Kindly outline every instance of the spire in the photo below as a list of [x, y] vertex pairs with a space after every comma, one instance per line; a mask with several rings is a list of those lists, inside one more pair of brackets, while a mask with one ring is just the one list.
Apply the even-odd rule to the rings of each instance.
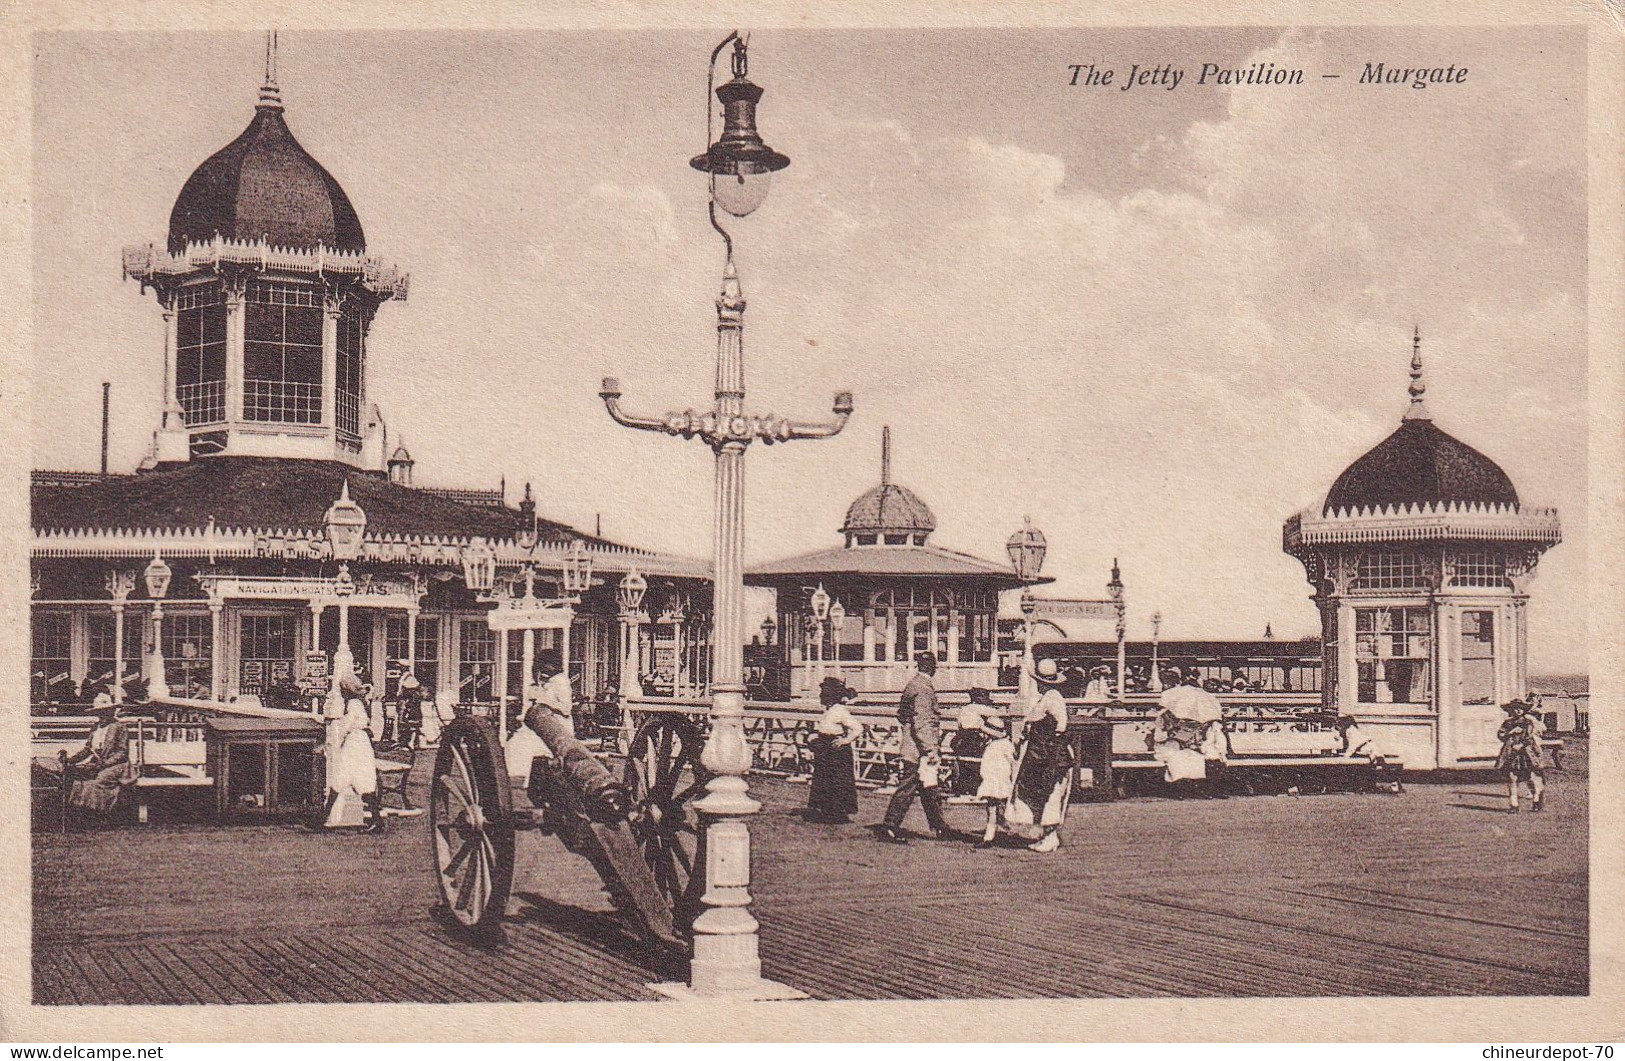
[[1423, 368], [1420, 350], [1419, 326], [1413, 326], [1413, 346], [1410, 370], [1410, 382], [1408, 390], [1410, 397], [1410, 406], [1402, 418], [1406, 421], [1431, 421], [1431, 415], [1424, 402], [1426, 387], [1423, 377]]
[[881, 482], [882, 486], [889, 485], [891, 481], [891, 447], [889, 426], [883, 426], [882, 439], [882, 461]]
[[283, 107], [277, 80], [277, 54], [278, 34], [276, 30], [267, 30], [265, 40], [265, 63], [264, 80], [260, 89], [256, 108], [281, 112]]

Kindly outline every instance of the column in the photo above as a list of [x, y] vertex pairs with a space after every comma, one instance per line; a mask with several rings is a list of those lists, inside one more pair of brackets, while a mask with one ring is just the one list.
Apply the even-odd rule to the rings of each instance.
[[1334, 598], [1337, 642], [1337, 706], [1341, 709], [1352, 710], [1359, 701], [1359, 689], [1354, 608], [1346, 599]]
[[152, 613], [153, 631], [153, 646], [151, 657], [148, 686], [148, 699], [154, 701], [168, 698], [170, 693], [166, 678], [162, 639], [162, 622], [163, 614], [161, 601], [154, 601]]
[[528, 710], [527, 697], [529, 688], [534, 681], [534, 659], [536, 630], [526, 628], [523, 632], [521, 689], [521, 710]]
[[[684, 674], [686, 658], [686, 651], [683, 635], [683, 620], [680, 612], [673, 620], [674, 665], [673, 670], [673, 697], [681, 697], [684, 693]], [[568, 645], [566, 640], [565, 644], [566, 654], [564, 658], [568, 660], [567, 651]]]
[[498, 708], [498, 724], [500, 741], [505, 745], [507, 738], [508, 698], [507, 670], [508, 666], [508, 642], [509, 632], [505, 629], [498, 632], [497, 647], [497, 658], [495, 672], [496, 697]]
[[336, 426], [337, 342], [337, 329], [343, 300], [330, 294], [324, 297], [322, 324], [322, 359], [321, 426], [332, 431]]
[[244, 406], [244, 316], [245, 282], [229, 279], [225, 284], [226, 330], [226, 362], [225, 419], [228, 423], [242, 421]]
[[211, 663], [210, 698], [218, 702], [224, 701], [224, 667], [223, 654], [224, 648], [223, 625], [223, 616], [224, 600], [211, 597], [208, 604], [211, 620]]
[[874, 609], [868, 608], [863, 613], [862, 650], [863, 654], [862, 658], [865, 663], [872, 663], [876, 661], [876, 631], [875, 627], [876, 617]]
[[415, 608], [407, 608], [407, 657], [406, 664], [408, 672], [415, 674], [416, 658], [416, 627], [419, 609]]
[[178, 326], [173, 294], [164, 303], [163, 315], [165, 336], [164, 343], [163, 378], [163, 389], [161, 407], [161, 429], [181, 429], [185, 424], [171, 422], [170, 414], [178, 405], [178, 373], [176, 362], [178, 355]]
[[957, 609], [950, 607], [947, 612], [947, 662], [951, 665], [957, 665], [960, 660], [960, 650], [959, 613]]
[[116, 600], [111, 607], [114, 620], [114, 650], [112, 693], [115, 702], [122, 703], [124, 699], [123, 678], [124, 621], [124, 604], [122, 600]]
[[1516, 667], [1513, 692], [1516, 697], [1525, 699], [1528, 695], [1528, 648], [1527, 625], [1527, 606], [1525, 600], [1519, 600], [1514, 604], [1515, 614], [1514, 630], [1517, 641], [1515, 648]]

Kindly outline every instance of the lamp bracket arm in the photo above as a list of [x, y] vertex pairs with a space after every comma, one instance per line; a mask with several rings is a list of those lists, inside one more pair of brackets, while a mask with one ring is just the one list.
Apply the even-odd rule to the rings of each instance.
[[639, 416], [623, 411], [620, 404], [621, 394], [617, 380], [606, 378], [600, 392], [600, 397], [604, 403], [606, 410], [614, 421], [623, 426], [648, 431], [669, 432], [669, 418]]
[[772, 437], [763, 436], [765, 442], [828, 438], [839, 434], [845, 427], [853, 411], [852, 396], [850, 392], [840, 392], [835, 395], [833, 403], [834, 420], [823, 422], [805, 422], [776, 418], [774, 422], [777, 429]]

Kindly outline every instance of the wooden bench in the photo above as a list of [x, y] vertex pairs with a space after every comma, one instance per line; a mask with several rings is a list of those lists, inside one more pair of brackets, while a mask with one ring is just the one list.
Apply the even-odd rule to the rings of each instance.
[[207, 745], [201, 725], [190, 723], [167, 723], [141, 720], [132, 725], [130, 753], [136, 776], [129, 786], [136, 800], [138, 822], [148, 822], [150, 799], [160, 790], [179, 788], [211, 788], [215, 780], [207, 775]]

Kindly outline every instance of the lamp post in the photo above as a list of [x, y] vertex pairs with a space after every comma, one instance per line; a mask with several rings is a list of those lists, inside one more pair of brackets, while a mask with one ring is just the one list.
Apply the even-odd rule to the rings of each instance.
[[170, 695], [165, 672], [166, 664], [163, 652], [162, 635], [162, 622], [163, 618], [162, 601], [166, 595], [172, 579], [172, 570], [158, 552], [145, 568], [143, 575], [148, 594], [153, 600], [152, 620], [153, 624], [153, 649], [151, 653], [147, 695], [150, 702], [167, 699]]
[[[847, 613], [842, 603], [837, 599], [829, 610], [829, 619], [830, 641], [835, 647], [837, 655], [837, 665], [840, 661], [839, 654], [840, 635]], [[821, 636], [820, 641], [821, 664], [822, 664], [824, 640]], [[820, 680], [824, 677], [821, 667]]]
[[1037, 609], [1037, 602], [1030, 590], [1030, 585], [1038, 579], [1047, 553], [1047, 542], [1042, 532], [1033, 526], [1030, 517], [1024, 517], [1024, 525], [1007, 540], [1007, 550], [1015, 575], [1025, 583], [1019, 598], [1023, 627], [1023, 652], [1018, 684], [1018, 695], [1025, 701], [1036, 699], [1037, 692], [1034, 677], [1033, 640], [1035, 629], [1034, 617]]
[[626, 633], [626, 638], [620, 685], [620, 690], [623, 707], [629, 698], [640, 698], [644, 695], [641, 685], [640, 632], [642, 603], [648, 587], [647, 580], [633, 567], [621, 580], [618, 586], [617, 597]]
[[816, 672], [809, 683], [809, 695], [816, 695], [816, 685], [821, 682], [824, 675], [824, 625], [830, 614], [831, 599], [821, 582], [809, 600], [812, 622], [811, 626], [816, 647]]
[[620, 409], [621, 389], [616, 379], [604, 379], [600, 394], [611, 417], [624, 426], [703, 440], [715, 453], [714, 522], [714, 650], [710, 733], [701, 760], [712, 775], [705, 797], [696, 803], [705, 825], [706, 889], [694, 928], [694, 948], [688, 991], [703, 997], [784, 997], [798, 994], [761, 978], [757, 922], [749, 912], [750, 850], [748, 818], [759, 810], [745, 779], [752, 757], [744, 733], [743, 609], [744, 459], [748, 445], [830, 437], [840, 432], [853, 409], [849, 392], [835, 395], [833, 423], [803, 423], [776, 416], [745, 414], [742, 336], [745, 303], [732, 257], [732, 238], [718, 222], [717, 209], [741, 218], [760, 205], [770, 174], [789, 165], [789, 159], [767, 148], [755, 128], [754, 111], [763, 91], [746, 78], [746, 43], [733, 32], [711, 54], [711, 78], [723, 47], [733, 42], [733, 80], [715, 90], [724, 110], [724, 133], [690, 164], [710, 176], [709, 217], [728, 249], [717, 307], [717, 355], [713, 409], [700, 414], [691, 410], [662, 417], [633, 416]]
[[1153, 693], [1161, 693], [1163, 689], [1160, 666], [1160, 627], [1162, 618], [1160, 610], [1151, 615], [1152, 633], [1152, 655], [1151, 672], [1149, 676], [1149, 691]]
[[777, 624], [773, 617], [769, 616], [762, 621], [761, 628], [764, 646], [773, 646], [777, 628]]
[[1109, 597], [1113, 603], [1116, 614], [1115, 619], [1115, 627], [1117, 646], [1117, 699], [1123, 699], [1126, 687], [1126, 609], [1123, 586], [1117, 559], [1114, 557], [1110, 580], [1107, 587]]

